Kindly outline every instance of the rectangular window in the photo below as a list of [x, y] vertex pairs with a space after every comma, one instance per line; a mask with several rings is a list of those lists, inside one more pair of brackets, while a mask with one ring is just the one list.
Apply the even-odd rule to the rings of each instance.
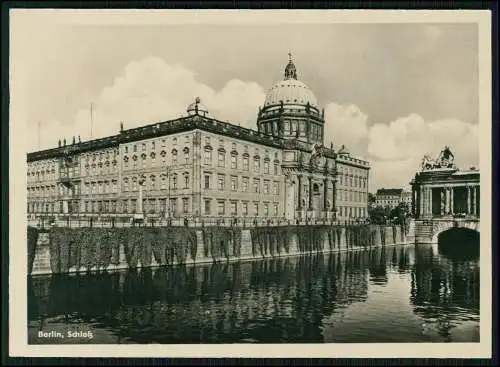
[[242, 212], [244, 216], [247, 216], [248, 214], [248, 204], [247, 202], [243, 202], [242, 205]]
[[278, 175], [278, 164], [276, 163], [274, 163], [274, 175]]
[[210, 189], [210, 176], [209, 174], [205, 174], [204, 179], [204, 188], [206, 189]]
[[249, 180], [249, 178], [247, 177], [243, 177], [242, 182], [242, 191], [244, 192], [248, 192]]
[[264, 215], [265, 217], [269, 216], [269, 205], [268, 203], [264, 203]]
[[259, 172], [260, 168], [260, 160], [258, 159], [254, 159], [254, 172]]
[[231, 176], [231, 190], [233, 191], [237, 191], [237, 176]]
[[220, 167], [224, 167], [225, 165], [225, 154], [223, 152], [219, 152], [218, 155], [218, 166]]
[[230, 212], [231, 210], [230, 214], [234, 216], [237, 215], [237, 202], [235, 201], [231, 201], [230, 206]]
[[279, 207], [278, 203], [274, 203], [274, 216], [278, 216], [279, 214]]
[[189, 198], [184, 198], [182, 199], [183, 205], [183, 213], [188, 213], [189, 211], [189, 207], [188, 209], [189, 203]]
[[205, 164], [211, 164], [212, 158], [212, 151], [210, 150], [205, 150]]
[[270, 162], [266, 161], [264, 163], [264, 172], [265, 174], [269, 174], [270, 170], [269, 172], [269, 163]]
[[171, 215], [174, 216], [177, 214], [177, 198], [171, 198], [170, 201], [170, 207], [169, 207]]
[[225, 176], [223, 175], [218, 175], [218, 190], [224, 190], [225, 182]]
[[217, 214], [220, 215], [224, 215], [225, 213], [225, 208], [224, 201], [222, 200], [218, 200], [217, 203]]
[[210, 215], [211, 211], [211, 199], [205, 199], [204, 202], [204, 207], [205, 215]]
[[177, 164], [178, 160], [177, 162], [177, 151], [173, 151], [175, 152], [172, 152], [172, 164], [175, 164], [173, 165]]
[[264, 194], [269, 194], [269, 182], [268, 180], [264, 180], [263, 185], [263, 190]]
[[259, 215], [259, 206], [258, 202], [254, 202], [254, 215], [257, 216]]
[[248, 156], [244, 156], [246, 157], [243, 157], [243, 169], [247, 171], [249, 170], [249, 160]]
[[232, 155], [231, 158], [231, 168], [233, 169], [237, 169], [237, 157], [236, 155]]
[[189, 156], [189, 151], [187, 148], [184, 153], [185, 163], [185, 164], [189, 164], [190, 154]]
[[189, 188], [189, 183], [190, 183], [189, 179], [189, 175], [184, 175], [184, 188], [187, 188], [185, 189]]

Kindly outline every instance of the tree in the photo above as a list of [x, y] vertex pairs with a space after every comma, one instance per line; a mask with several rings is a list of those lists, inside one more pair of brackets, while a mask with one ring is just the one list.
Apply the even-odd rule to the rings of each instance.
[[391, 211], [390, 207], [374, 206], [376, 207], [369, 207], [368, 210], [369, 215], [370, 219], [370, 222], [374, 224], [385, 224], [386, 222], [390, 217]]
[[368, 193], [368, 206], [373, 206], [375, 203], [376, 202], [376, 198], [374, 194], [370, 193]]
[[396, 224], [403, 224], [410, 215], [410, 210], [409, 205], [405, 202], [400, 202], [395, 208], [391, 210], [390, 215], [391, 220]]

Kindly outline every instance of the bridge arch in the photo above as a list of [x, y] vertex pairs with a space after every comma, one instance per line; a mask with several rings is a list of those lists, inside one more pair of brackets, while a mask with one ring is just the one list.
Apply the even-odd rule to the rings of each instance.
[[439, 235], [444, 232], [454, 228], [462, 228], [480, 232], [480, 221], [464, 220], [447, 220], [445, 221], [436, 221], [433, 227], [432, 243], [437, 244], [438, 242]]

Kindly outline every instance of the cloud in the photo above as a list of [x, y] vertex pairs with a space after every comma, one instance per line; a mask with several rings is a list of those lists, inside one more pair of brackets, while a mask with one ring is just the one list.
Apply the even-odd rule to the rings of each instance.
[[[130, 62], [112, 84], [102, 90], [93, 102], [93, 137], [97, 138], [117, 134], [122, 121], [126, 129], [160, 121], [164, 121], [185, 115], [187, 106], [199, 96], [211, 115], [221, 120], [227, 120], [248, 127], [254, 127], [257, 114], [257, 106], [262, 103], [265, 97], [265, 92], [258, 84], [235, 79], [229, 80], [221, 90], [217, 91], [198, 81], [196, 74], [180, 65], [170, 65], [160, 58], [151, 56], [140, 60]], [[56, 146], [57, 140], [65, 138], [69, 142], [73, 136], [81, 136], [82, 140], [90, 139], [91, 113], [89, 104], [78, 109], [72, 122], [51, 121], [43, 123], [40, 139], [42, 149]], [[37, 137], [28, 137], [28, 150], [32, 151], [38, 148]]]
[[352, 104], [345, 106], [339, 105], [335, 103], [329, 103], [325, 109], [325, 144], [328, 145], [333, 141], [335, 148], [345, 144], [349, 151], [355, 152], [359, 155], [366, 155], [366, 150], [368, 134], [367, 115], [363, 114], [357, 106]]

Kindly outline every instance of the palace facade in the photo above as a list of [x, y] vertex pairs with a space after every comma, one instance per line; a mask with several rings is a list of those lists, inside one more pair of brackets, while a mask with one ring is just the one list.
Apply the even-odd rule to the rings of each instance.
[[324, 145], [324, 113], [311, 90], [302, 82], [298, 80], [295, 66], [291, 59], [285, 69], [284, 79], [270, 89], [258, 114], [256, 131], [212, 118], [198, 97], [188, 108], [186, 116], [177, 119], [125, 130], [122, 123], [118, 135], [87, 141], [60, 142], [57, 148], [27, 153], [27, 173], [28, 215], [32, 217], [61, 214], [77, 215], [130, 216], [138, 214], [153, 217], [210, 217], [305, 218], [353, 219], [367, 217], [369, 162], [352, 156], [344, 146], [338, 151]]

